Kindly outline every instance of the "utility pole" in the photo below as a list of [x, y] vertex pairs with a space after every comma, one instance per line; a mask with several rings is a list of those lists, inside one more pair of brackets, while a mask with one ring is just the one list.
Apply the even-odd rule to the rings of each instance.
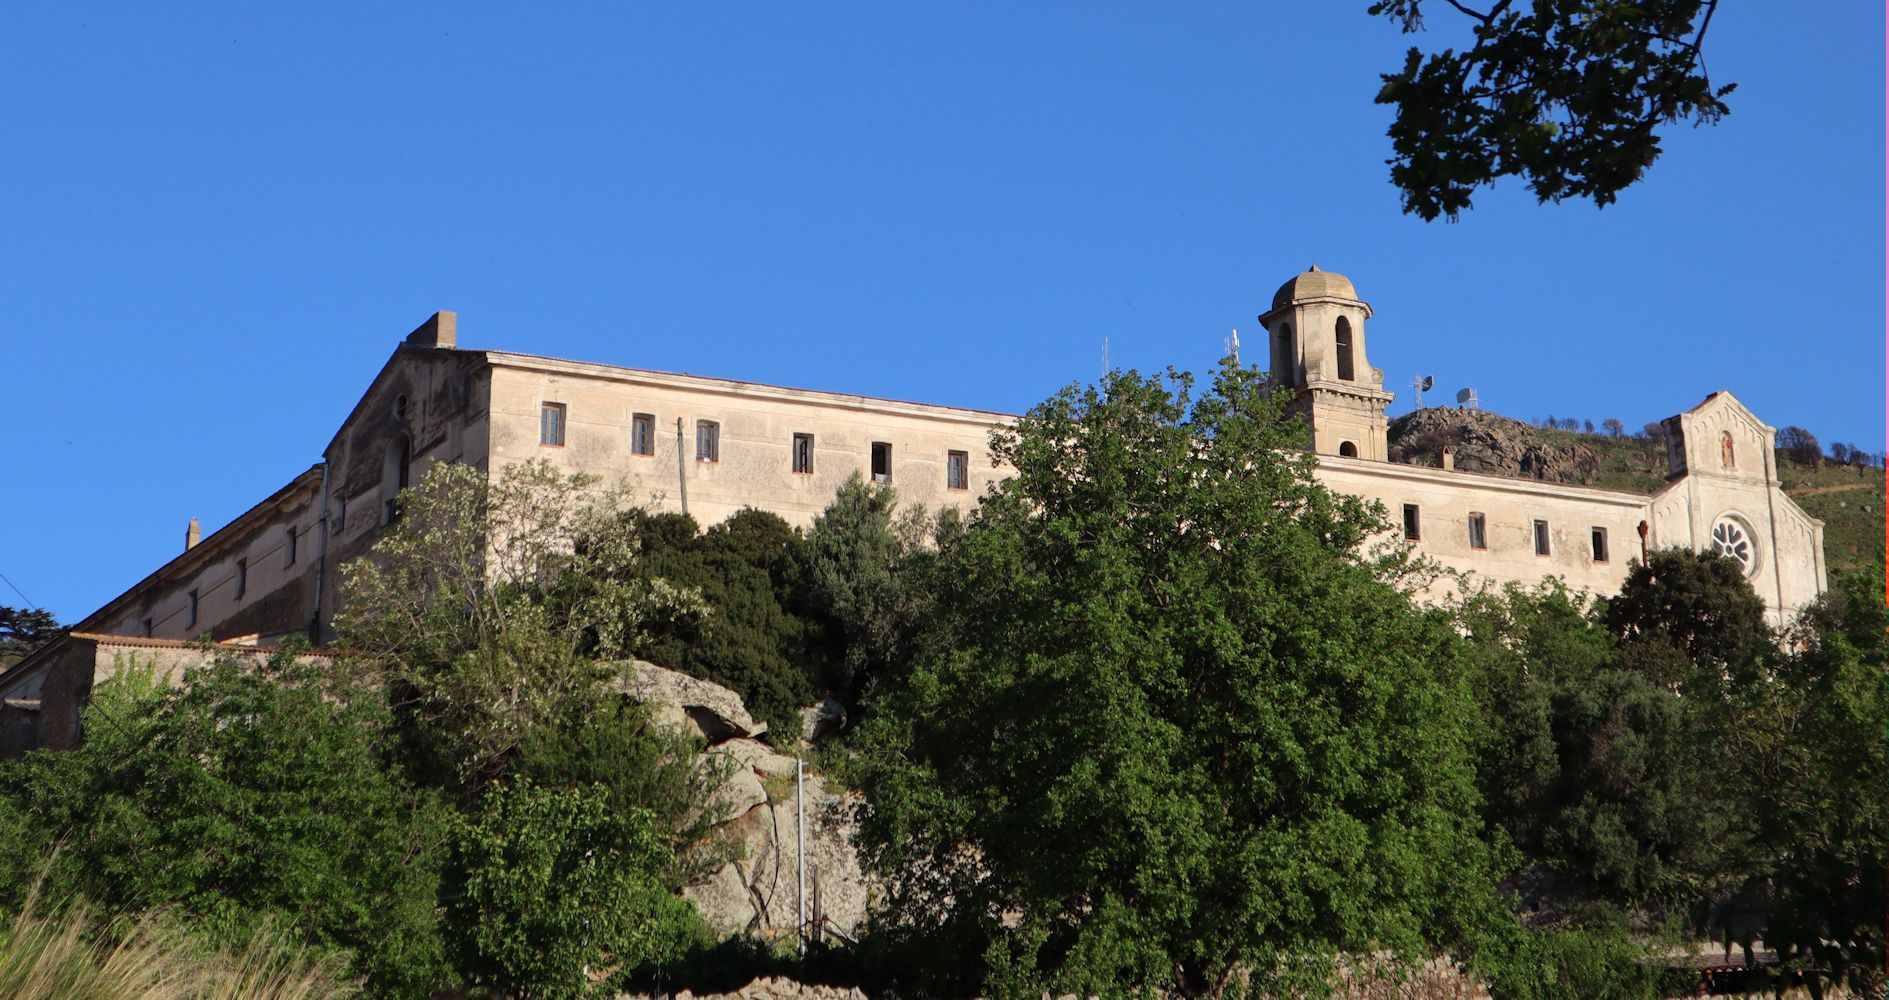
[[679, 495], [681, 513], [686, 516], [688, 512], [687, 507], [686, 478], [687, 464], [686, 454], [684, 448], [684, 421], [679, 416], [676, 420], [676, 436], [678, 461]]

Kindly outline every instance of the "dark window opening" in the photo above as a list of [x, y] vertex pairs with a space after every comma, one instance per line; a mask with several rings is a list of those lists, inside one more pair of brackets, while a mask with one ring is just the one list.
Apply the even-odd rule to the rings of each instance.
[[143, 618], [143, 633], [145, 637], [154, 637], [154, 620], [149, 617]]
[[1347, 381], [1354, 379], [1352, 332], [1347, 319], [1341, 316], [1337, 321], [1335, 339], [1337, 357], [1336, 361], [1338, 378]]
[[1609, 561], [1607, 530], [1603, 527], [1592, 527], [1591, 532], [1591, 546], [1594, 561], [1602, 563]]
[[795, 433], [793, 437], [792, 454], [792, 471], [799, 474], [812, 474], [814, 470], [814, 436], [806, 433]]
[[199, 595], [197, 590], [193, 589], [187, 593], [187, 628], [193, 628], [198, 624], [199, 610]]
[[562, 447], [565, 443], [566, 406], [561, 403], [543, 403], [541, 410], [541, 446]]
[[949, 451], [947, 458], [947, 488], [954, 490], [968, 490], [968, 452], [962, 451]]
[[288, 568], [295, 564], [297, 557], [297, 537], [294, 527], [287, 529], [284, 547], [283, 567]]
[[1539, 556], [1551, 556], [1551, 537], [1548, 522], [1544, 520], [1533, 520], [1533, 530], [1535, 553]]
[[1420, 513], [1418, 505], [1412, 504], [1404, 504], [1402, 508], [1403, 518], [1404, 537], [1408, 540], [1420, 540]]
[[245, 596], [247, 588], [247, 579], [248, 567], [246, 559], [239, 559], [236, 564], [235, 577], [235, 597], [239, 599]]
[[1289, 324], [1281, 324], [1275, 338], [1274, 381], [1285, 386], [1292, 386], [1296, 384], [1296, 352], [1292, 330]]
[[654, 418], [652, 414], [640, 413], [632, 415], [631, 438], [631, 454], [642, 456], [650, 456], [654, 454]]
[[1358, 457], [1358, 450], [1355, 442], [1349, 441], [1344, 441], [1340, 443], [1339, 452], [1339, 456], [1344, 457], [1354, 458]]
[[1468, 532], [1469, 548], [1474, 549], [1487, 549], [1485, 515], [1481, 513], [1471, 513], [1468, 517]]
[[696, 445], [696, 457], [698, 461], [714, 463], [719, 461], [719, 424], [713, 421], [699, 420], [697, 424]]
[[890, 483], [892, 479], [892, 444], [884, 442], [873, 442], [871, 446], [871, 474], [873, 482], [882, 483]]

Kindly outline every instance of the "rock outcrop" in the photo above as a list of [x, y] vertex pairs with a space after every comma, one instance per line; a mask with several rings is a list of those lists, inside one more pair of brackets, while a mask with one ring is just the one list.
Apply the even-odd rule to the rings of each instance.
[[1420, 410], [1391, 421], [1388, 438], [1388, 459], [1396, 463], [1438, 466], [1443, 446], [1450, 446], [1457, 471], [1579, 485], [1590, 482], [1599, 464], [1599, 456], [1591, 447], [1578, 443], [1557, 446], [1531, 425], [1486, 411], [1437, 407]]
[[[735, 845], [735, 859], [686, 889], [684, 894], [718, 936], [748, 933], [768, 938], [795, 933], [801, 896], [796, 849], [800, 815], [796, 803], [796, 759], [757, 739], [766, 728], [751, 717], [737, 695], [720, 685], [641, 661], [628, 665], [623, 689], [651, 706], [653, 719], [706, 741], [696, 766], [721, 776], [705, 808], [712, 810], [715, 833]], [[868, 893], [852, 843], [853, 800], [843, 791], [831, 790], [826, 777], [808, 770], [804, 780], [805, 826], [804, 840], [808, 919], [822, 932], [854, 937], [867, 912]], [[806, 711], [807, 739], [844, 724], [844, 708], [835, 703]]]
[[[802, 983], [786, 978], [771, 977], [757, 979], [730, 993], [697, 994], [684, 990], [669, 996], [669, 1000], [866, 1000], [865, 994], [856, 987], [837, 987]], [[651, 1000], [642, 995], [620, 995], [616, 1000]]]

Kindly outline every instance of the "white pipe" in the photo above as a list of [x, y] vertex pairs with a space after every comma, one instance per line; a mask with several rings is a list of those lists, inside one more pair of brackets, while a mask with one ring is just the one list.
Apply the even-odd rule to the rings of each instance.
[[804, 815], [804, 763], [797, 755], [796, 760], [796, 847], [798, 894], [798, 913], [797, 932], [800, 954], [804, 957], [806, 948], [807, 900], [807, 887], [804, 851], [805, 828]]

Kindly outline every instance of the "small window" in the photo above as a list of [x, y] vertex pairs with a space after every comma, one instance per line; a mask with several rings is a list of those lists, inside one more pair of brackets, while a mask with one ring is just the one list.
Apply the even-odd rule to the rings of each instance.
[[1337, 358], [1337, 372], [1339, 380], [1350, 381], [1354, 379], [1352, 332], [1348, 320], [1341, 316], [1336, 320], [1335, 343]]
[[1342, 457], [1354, 458], [1358, 457], [1358, 450], [1354, 441], [1341, 441], [1338, 454]]
[[1483, 513], [1473, 512], [1468, 515], [1468, 522], [1467, 520], [1469, 548], [1479, 550], [1487, 549], [1486, 534], [1486, 519]]
[[1591, 542], [1593, 561], [1601, 564], [1609, 561], [1607, 530], [1603, 527], [1596, 526], [1591, 529]]
[[284, 568], [292, 567], [295, 563], [297, 558], [297, 548], [298, 540], [294, 527], [287, 528], [285, 543], [283, 547], [284, 556], [282, 564]]
[[239, 559], [236, 564], [235, 573], [235, 597], [239, 599], [245, 596], [247, 589], [247, 576], [248, 570], [247, 559]]
[[719, 424], [713, 421], [699, 420], [697, 424], [696, 443], [696, 457], [699, 462], [719, 462]]
[[632, 416], [630, 443], [632, 454], [640, 456], [652, 456], [654, 452], [654, 414], [638, 413]]
[[792, 472], [799, 474], [813, 474], [814, 439], [812, 434], [804, 433], [794, 433], [792, 440]]
[[149, 617], [143, 618], [143, 635], [148, 638], [154, 636], [154, 620]]
[[347, 502], [345, 498], [340, 498], [337, 503], [337, 509], [335, 518], [334, 533], [338, 536], [345, 533], [347, 521]]
[[541, 408], [541, 446], [562, 447], [565, 443], [566, 405], [561, 403], [544, 403]]
[[948, 451], [946, 468], [947, 476], [947, 488], [953, 490], [968, 490], [969, 473], [968, 451]]
[[1403, 516], [1404, 537], [1408, 540], [1420, 540], [1421, 536], [1420, 527], [1420, 511], [1418, 505], [1412, 504], [1404, 504], [1402, 508]]
[[1551, 556], [1551, 537], [1548, 522], [1544, 520], [1533, 520], [1533, 532], [1535, 552], [1538, 556]]
[[394, 414], [397, 421], [405, 421], [408, 413], [408, 400], [406, 395], [403, 394], [396, 397], [394, 409]]
[[187, 593], [187, 628], [193, 628], [197, 625], [199, 614], [199, 595], [197, 590], [193, 589]]
[[892, 444], [884, 442], [873, 442], [871, 446], [871, 474], [874, 482], [883, 483], [890, 483], [892, 475]]

